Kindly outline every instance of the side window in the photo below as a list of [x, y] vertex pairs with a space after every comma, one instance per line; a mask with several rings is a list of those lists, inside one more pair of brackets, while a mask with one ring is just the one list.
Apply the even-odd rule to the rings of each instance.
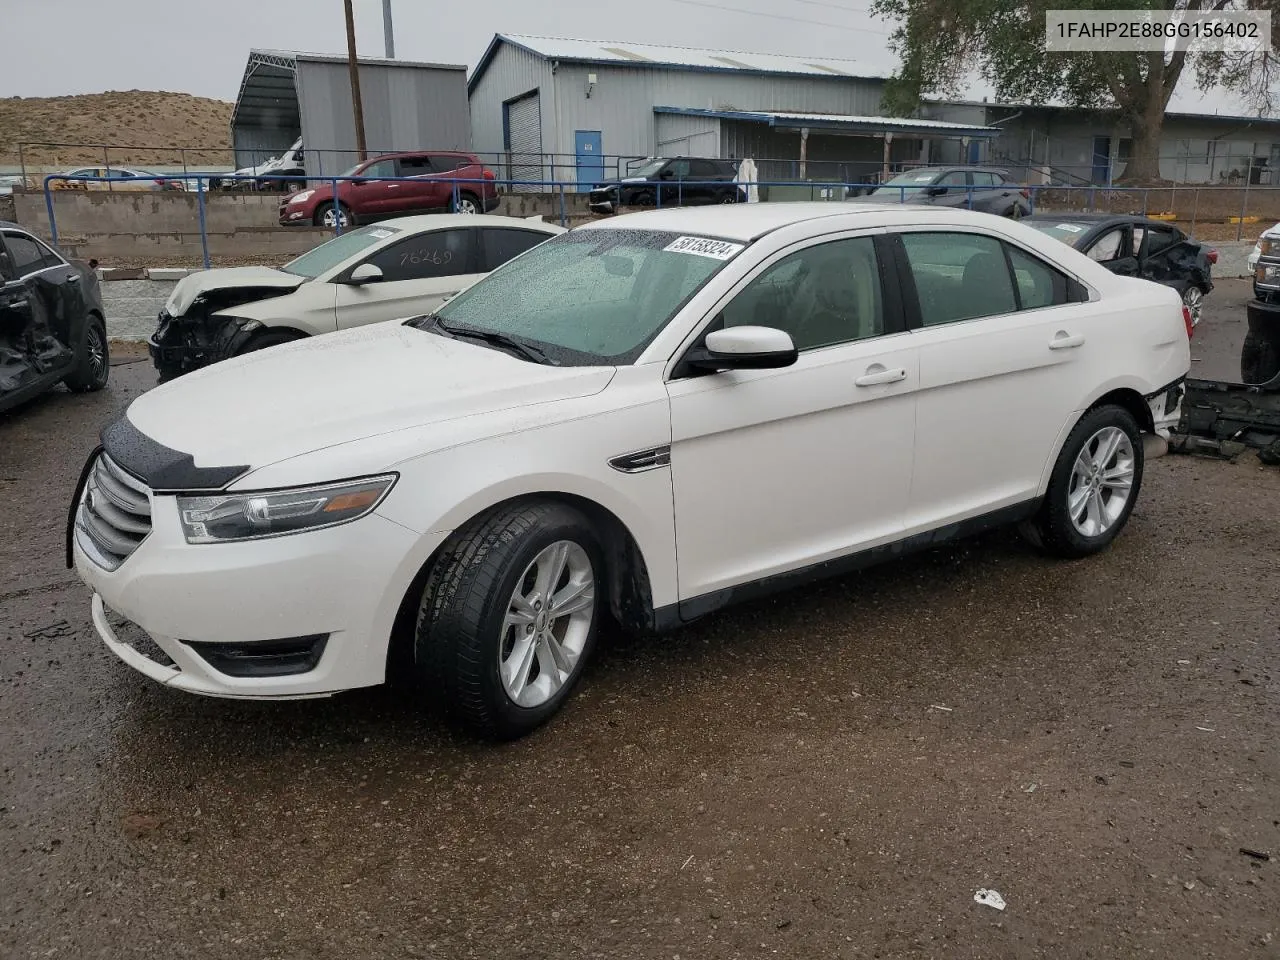
[[456, 156], [440, 155], [433, 155], [430, 159], [434, 171], [438, 173], [448, 173], [467, 165], [466, 158]]
[[45, 261], [45, 252], [37, 242], [30, 238], [19, 234], [5, 234], [4, 241], [10, 255], [15, 276], [20, 277], [39, 270], [48, 265]]
[[973, 186], [992, 187], [997, 186], [1000, 182], [996, 175], [990, 172], [975, 171], [971, 173]]
[[1025, 310], [1064, 304], [1070, 301], [1068, 278], [1060, 272], [1037, 258], [1015, 247], [1006, 245], [1018, 292], [1021, 308]]
[[721, 174], [721, 170], [714, 161], [694, 159], [690, 163], [690, 170], [691, 176], [695, 179], [713, 179]]
[[901, 237], [917, 291], [923, 326], [928, 326], [1014, 312], [1017, 308], [1013, 286], [1001, 243], [993, 237], [978, 234], [929, 232], [925, 233], [903, 233]]
[[374, 178], [388, 178], [396, 176], [396, 161], [389, 159], [375, 162], [371, 164], [361, 172], [358, 176]]
[[529, 249], [549, 239], [549, 234], [534, 231], [515, 229], [485, 229], [482, 231], [483, 257], [481, 271], [491, 271]]
[[937, 185], [951, 187], [962, 187], [967, 185], [966, 173], [959, 171], [954, 171], [944, 175], [941, 179], [937, 181]]
[[864, 237], [819, 244], [789, 255], [764, 271], [736, 296], [722, 313], [724, 326], [763, 325], [788, 331], [798, 351], [882, 335], [884, 331], [884, 311], [873, 239]]
[[671, 162], [666, 169], [671, 172], [672, 178], [683, 179], [688, 178], [690, 173], [690, 161], [687, 159], [679, 159]]
[[1114, 260], [1119, 256], [1125, 228], [1117, 227], [1101, 236], [1087, 251], [1087, 255], [1096, 262], [1104, 263]]
[[475, 231], [471, 229], [456, 229], [424, 233], [396, 243], [376, 253], [365, 261], [380, 267], [387, 282], [448, 277], [472, 272], [470, 255]]
[[17, 279], [17, 275], [13, 265], [12, 259], [4, 245], [4, 238], [0, 236], [0, 284], [6, 283]]
[[396, 162], [398, 176], [411, 177], [418, 177], [431, 174], [433, 170], [430, 158], [425, 156], [399, 158]]
[[1177, 243], [1180, 238], [1176, 231], [1166, 228], [1149, 228], [1147, 256], [1154, 256], [1163, 252]]

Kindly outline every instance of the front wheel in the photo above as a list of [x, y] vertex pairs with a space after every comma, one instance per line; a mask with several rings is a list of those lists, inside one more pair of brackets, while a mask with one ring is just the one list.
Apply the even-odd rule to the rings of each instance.
[[336, 208], [332, 203], [324, 203], [317, 209], [313, 219], [315, 225], [333, 229], [340, 225], [345, 230], [352, 225], [353, 219], [349, 209], [343, 204], [339, 203]]
[[1128, 521], [1140, 490], [1144, 465], [1144, 451], [1140, 429], [1132, 414], [1118, 405], [1102, 405], [1087, 412], [1068, 436], [1052, 473], [1045, 499], [1039, 513], [1027, 526], [1028, 539], [1052, 555], [1068, 558], [1086, 557], [1107, 547]]
[[1242, 382], [1248, 384], [1259, 384], [1266, 383], [1280, 374], [1280, 342], [1250, 330], [1246, 332], [1242, 345], [1240, 364]]
[[300, 335], [292, 332], [267, 330], [252, 337], [236, 355], [240, 355], [265, 349], [302, 339]]
[[419, 678], [455, 721], [471, 732], [493, 739], [513, 739], [534, 730], [558, 711], [571, 694], [594, 648], [604, 597], [602, 551], [588, 520], [576, 510], [556, 503], [525, 503], [502, 508], [481, 518], [455, 536], [433, 567], [421, 599], [415, 642], [415, 661]]
[[1184, 304], [1188, 309], [1191, 315], [1193, 328], [1199, 324], [1202, 314], [1204, 295], [1203, 291], [1198, 287], [1193, 285], [1188, 287], [1183, 296], [1183, 300]]

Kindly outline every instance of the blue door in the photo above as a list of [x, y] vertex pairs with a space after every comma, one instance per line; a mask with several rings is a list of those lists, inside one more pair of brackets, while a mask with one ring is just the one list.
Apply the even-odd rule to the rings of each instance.
[[586, 192], [604, 180], [604, 160], [602, 152], [602, 131], [588, 131], [580, 130], [575, 132], [575, 146], [578, 188], [580, 192]]
[[1093, 183], [1100, 185], [1110, 185], [1111, 179], [1111, 162], [1110, 158], [1111, 144], [1111, 137], [1093, 137], [1093, 149], [1091, 178]]
[[980, 165], [980, 160], [981, 142], [977, 140], [972, 140], [968, 146], [968, 154], [967, 163], [971, 165]]

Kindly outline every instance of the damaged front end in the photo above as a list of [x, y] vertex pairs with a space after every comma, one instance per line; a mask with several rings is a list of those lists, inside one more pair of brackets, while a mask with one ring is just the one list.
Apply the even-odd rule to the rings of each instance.
[[260, 321], [225, 314], [220, 312], [245, 304], [290, 294], [293, 290], [274, 286], [223, 288], [203, 291], [185, 304], [181, 298], [172, 298], [159, 313], [157, 330], [148, 340], [149, 352], [162, 382], [237, 355], [263, 325]]
[[1230, 458], [1254, 447], [1263, 463], [1280, 464], [1280, 305], [1255, 300], [1248, 304], [1248, 330], [1242, 347], [1241, 366], [1242, 382], [1188, 379], [1186, 383], [1186, 395], [1178, 428], [1171, 441], [1171, 449], [1181, 452], [1206, 454]]

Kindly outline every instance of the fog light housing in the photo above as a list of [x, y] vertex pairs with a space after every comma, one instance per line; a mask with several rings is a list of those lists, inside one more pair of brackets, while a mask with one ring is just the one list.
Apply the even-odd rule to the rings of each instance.
[[329, 635], [322, 634], [291, 638], [238, 644], [230, 643], [186, 642], [189, 647], [218, 672], [235, 677], [273, 677], [306, 673], [314, 669], [322, 657]]

